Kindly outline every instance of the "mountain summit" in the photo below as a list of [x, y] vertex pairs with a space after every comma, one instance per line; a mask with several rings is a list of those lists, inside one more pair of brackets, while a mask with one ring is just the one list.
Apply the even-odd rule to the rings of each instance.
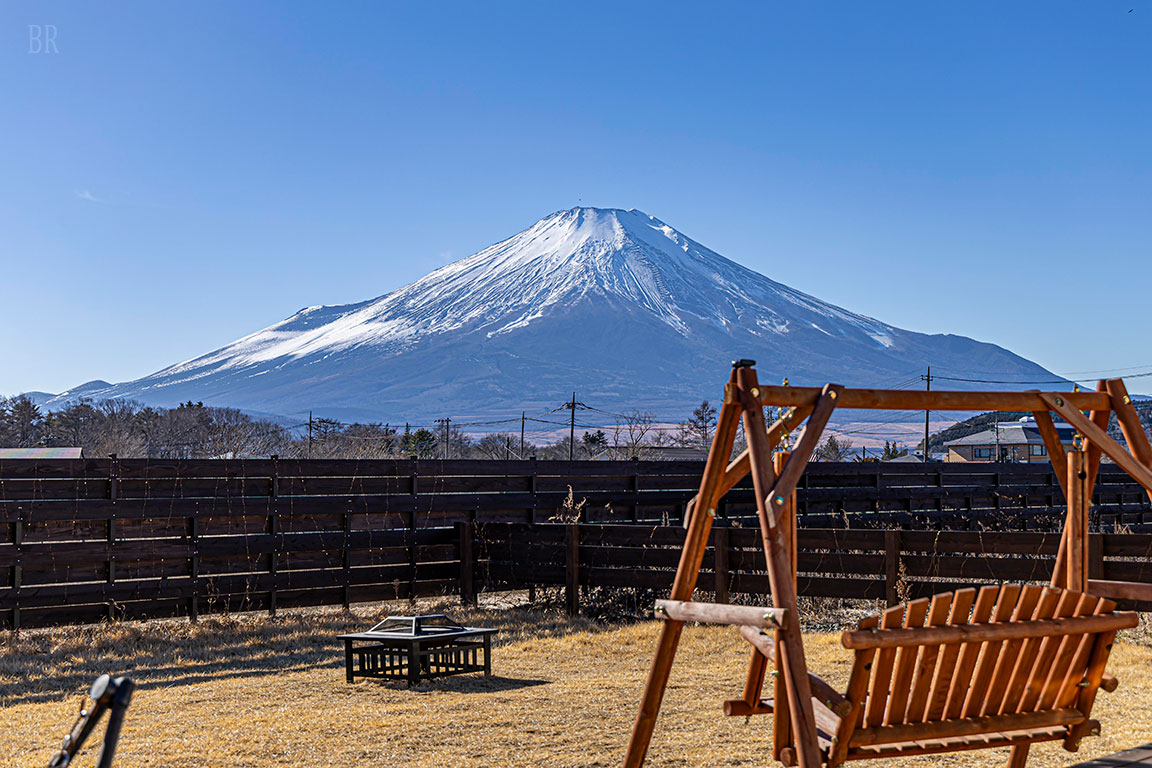
[[1045, 369], [997, 346], [953, 335], [928, 335], [902, 330], [816, 299], [730, 261], [642, 211], [580, 207], [553, 213], [512, 237], [383, 296], [356, 304], [308, 307], [285, 320], [217, 350], [135, 381], [84, 393], [92, 398], [123, 397], [166, 406], [189, 400], [285, 415], [314, 411], [339, 418], [420, 421], [444, 415], [502, 415], [553, 407], [577, 390], [583, 400], [610, 411], [636, 407], [673, 415], [706, 397], [716, 399], [729, 360], [739, 357], [757, 358], [763, 380], [866, 385], [923, 370], [927, 364], [955, 370], [977, 370], [1021, 378], [1052, 377]]

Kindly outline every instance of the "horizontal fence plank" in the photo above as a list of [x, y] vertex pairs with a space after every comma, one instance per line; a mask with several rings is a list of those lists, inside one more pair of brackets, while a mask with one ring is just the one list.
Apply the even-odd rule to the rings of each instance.
[[[188, 615], [189, 610], [270, 610], [275, 606], [350, 602], [368, 595], [410, 596], [460, 588], [458, 522], [472, 525], [475, 584], [492, 590], [566, 584], [566, 523], [578, 522], [577, 579], [583, 587], [667, 589], [679, 560], [685, 533], [679, 523], [699, 484], [702, 461], [638, 461], [312, 460], [259, 458], [228, 460], [7, 460], [0, 462], [0, 625], [13, 626], [18, 609], [24, 625], [129, 616]], [[810, 464], [799, 482], [799, 583], [801, 595], [884, 599], [889, 562], [884, 547], [885, 527], [919, 527], [899, 533], [899, 594], [918, 597], [961, 584], [1048, 580], [1057, 548], [1065, 501], [1047, 464]], [[1103, 526], [1097, 574], [1110, 579], [1152, 582], [1152, 511], [1141, 488], [1116, 466], [1104, 464], [1095, 490], [1093, 519]], [[716, 559], [711, 542], [705, 553], [701, 588], [716, 585], [715, 564], [731, 593], [763, 597], [767, 580], [753, 493], [747, 477], [717, 505], [716, 529], [727, 532], [727, 559]]]

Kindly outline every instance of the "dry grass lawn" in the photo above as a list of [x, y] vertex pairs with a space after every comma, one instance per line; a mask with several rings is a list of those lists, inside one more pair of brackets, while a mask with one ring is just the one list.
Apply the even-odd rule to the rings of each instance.
[[[369, 610], [317, 610], [279, 615], [208, 618], [194, 626], [179, 620], [28, 632], [0, 649], [0, 766], [44, 766], [78, 710], [79, 694], [102, 672], [128, 673], [140, 683], [127, 718], [116, 763], [119, 768], [143, 766], [619, 766], [658, 629], [655, 622], [608, 626], [520, 609], [447, 609], [469, 623], [501, 627], [492, 678], [469, 676], [449, 678], [408, 690], [403, 685], [373, 681], [345, 684], [338, 633], [366, 628], [378, 614], [412, 612], [407, 604]], [[648, 762], [652, 766], [762, 766], [771, 764], [769, 718], [725, 718], [719, 702], [739, 695], [749, 651], [736, 632], [722, 628], [687, 627]], [[1152, 741], [1152, 646], [1130, 641], [1117, 644], [1111, 669], [1123, 682], [1116, 694], [1102, 694], [1095, 712], [1104, 725], [1103, 737], [1086, 740], [1081, 754], [1065, 753], [1056, 745], [1034, 746], [1032, 766], [1062, 766]], [[808, 635], [810, 666], [838, 686], [845, 683], [850, 657], [833, 633]], [[1001, 766], [1006, 760], [1006, 749], [883, 762], [887, 766]], [[94, 744], [78, 764], [93, 764]]]

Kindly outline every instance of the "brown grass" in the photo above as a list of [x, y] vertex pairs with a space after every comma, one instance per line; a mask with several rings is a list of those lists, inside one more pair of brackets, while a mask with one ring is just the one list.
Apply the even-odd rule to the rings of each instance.
[[[501, 628], [492, 678], [461, 675], [408, 690], [401, 684], [362, 681], [346, 685], [336, 633], [365, 628], [380, 614], [411, 611], [407, 605], [370, 610], [314, 610], [269, 617], [248, 615], [202, 619], [196, 626], [180, 620], [119, 624], [26, 633], [0, 650], [0, 766], [43, 766], [75, 716], [80, 694], [98, 673], [127, 672], [140, 683], [125, 725], [117, 767], [141, 766], [617, 766], [620, 762], [658, 630], [654, 622], [608, 626], [517, 608], [447, 609], [467, 622]], [[719, 702], [739, 694], [749, 651], [733, 630], [721, 628], [687, 627], [648, 762], [652, 766], [769, 766], [771, 728], [768, 718], [725, 718]], [[1152, 648], [1138, 642], [1118, 643], [1110, 668], [1123, 682], [1118, 692], [1099, 698], [1096, 713], [1104, 724], [1104, 736], [1087, 740], [1078, 756], [1046, 744], [1034, 748], [1032, 766], [1060, 766], [1152, 741]], [[834, 633], [809, 633], [807, 647], [811, 667], [835, 684], [843, 686], [851, 659]], [[1005, 749], [884, 762], [888, 766], [1000, 766], [1006, 761]], [[94, 744], [79, 764], [92, 764]]]

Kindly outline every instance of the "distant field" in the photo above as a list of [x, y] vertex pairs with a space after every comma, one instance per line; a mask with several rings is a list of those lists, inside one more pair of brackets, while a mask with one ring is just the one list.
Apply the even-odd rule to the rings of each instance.
[[[408, 690], [400, 683], [344, 682], [338, 632], [365, 628], [380, 614], [412, 611], [405, 603], [370, 611], [315, 610], [270, 617], [259, 615], [206, 618], [196, 625], [174, 620], [26, 633], [0, 649], [0, 766], [43, 766], [77, 713], [79, 694], [100, 672], [127, 672], [139, 682], [116, 760], [118, 768], [141, 766], [552, 766], [618, 766], [621, 759], [654, 643], [656, 623], [602, 626], [537, 611], [492, 608], [448, 611], [470, 623], [501, 627], [492, 678], [473, 676], [449, 678]], [[687, 627], [648, 762], [652, 766], [770, 766], [770, 719], [724, 718], [719, 703], [740, 693], [749, 650], [730, 628]], [[1135, 636], [1117, 645], [1110, 668], [1122, 681], [1116, 694], [1101, 694], [1095, 712], [1104, 725], [1104, 736], [1086, 740], [1081, 754], [1064, 753], [1057, 744], [1034, 747], [1033, 767], [1062, 766], [1152, 741], [1152, 646]], [[833, 633], [807, 635], [811, 667], [839, 686], [845, 682], [851, 657]], [[1006, 760], [1005, 749], [884, 762], [885, 766], [1001, 766]], [[95, 749], [77, 763], [91, 766]]]

